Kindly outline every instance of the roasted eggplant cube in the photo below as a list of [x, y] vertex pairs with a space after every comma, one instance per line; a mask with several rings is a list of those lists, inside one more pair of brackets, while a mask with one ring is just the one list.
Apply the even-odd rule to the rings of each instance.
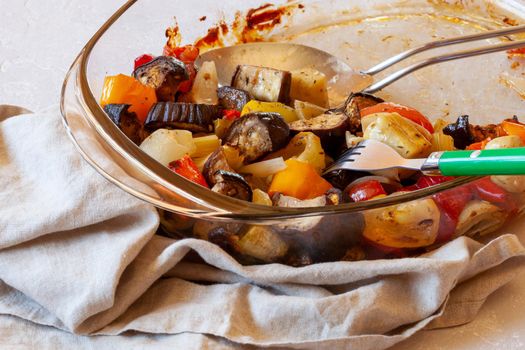
[[289, 139], [290, 130], [288, 125], [280, 115], [276, 113], [250, 113], [234, 121], [230, 127], [224, 139], [225, 144], [233, 147], [239, 150], [240, 156], [244, 158], [244, 163], [246, 164], [261, 158], [270, 153], [278, 150], [286, 145]]
[[318, 136], [321, 140], [322, 146], [327, 153], [336, 157], [338, 156], [344, 146], [345, 140], [345, 133], [349, 128], [349, 119], [347, 115], [341, 112], [339, 113], [326, 113], [311, 119], [295, 121], [289, 124], [290, 129], [292, 134], [297, 134], [301, 132], [311, 132]]
[[125, 135], [137, 145], [141, 143], [143, 138], [143, 127], [138, 119], [136, 114], [128, 110], [131, 105], [125, 104], [109, 104], [104, 107], [104, 110], [115, 124], [120, 128]]
[[252, 95], [257, 100], [269, 102], [281, 102], [286, 104], [290, 103], [291, 74], [290, 72], [263, 67], [247, 65], [239, 65], [236, 70], [232, 80], [232, 87], [246, 91]]
[[470, 131], [469, 117], [466, 115], [459, 117], [455, 123], [450, 124], [443, 128], [443, 133], [452, 137], [454, 141], [454, 146], [459, 149], [464, 149], [473, 142], [473, 138]]
[[217, 89], [218, 94], [219, 104], [224, 110], [233, 110], [242, 111], [243, 107], [251, 100], [253, 99], [250, 94], [246, 91], [238, 89], [228, 86], [224, 86]]
[[361, 110], [365, 108], [373, 106], [380, 103], [385, 102], [382, 99], [373, 95], [364, 93], [357, 93], [350, 95], [346, 102], [345, 114], [349, 117], [349, 129], [350, 133], [356, 135], [362, 132], [361, 119]]
[[202, 173], [206, 180], [208, 184], [212, 186], [216, 184], [215, 174], [220, 170], [233, 173], [236, 171], [232, 168], [229, 164], [225, 153], [223, 147], [220, 147], [209, 156], [204, 164]]
[[140, 66], [133, 72], [133, 76], [143, 84], [150, 87], [155, 88], [157, 99], [159, 101], [173, 102], [175, 100], [178, 89], [181, 83], [189, 79], [189, 74], [185, 64], [183, 62], [172, 57], [160, 56], [150, 62]]
[[219, 170], [213, 175], [215, 184], [212, 188], [212, 191], [231, 197], [247, 201], [252, 201], [252, 189], [246, 181], [241, 175], [223, 170]]
[[197, 133], [201, 132], [206, 133], [212, 132], [214, 127], [214, 120], [220, 117], [220, 109], [218, 105], [197, 104], [178, 102], [160, 102], [153, 105], [149, 112], [145, 124], [146, 131], [152, 132], [160, 128], [175, 129], [182, 129]]

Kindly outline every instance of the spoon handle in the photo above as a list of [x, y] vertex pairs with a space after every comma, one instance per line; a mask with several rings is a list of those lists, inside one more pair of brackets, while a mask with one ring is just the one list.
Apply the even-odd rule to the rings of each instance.
[[438, 165], [441, 174], [447, 176], [469, 176], [492, 175], [525, 175], [525, 148], [509, 148], [507, 149], [497, 149], [466, 151], [451, 151], [443, 152], [439, 158]]
[[408, 58], [420, 53], [436, 48], [481, 40], [525, 32], [525, 25], [521, 25], [519, 26], [505, 27], [501, 29], [494, 30], [462, 36], [433, 41], [417, 47], [412, 48], [389, 58], [367, 70], [360, 73], [370, 75], [374, 75]]
[[479, 48], [460, 51], [434, 57], [429, 58], [411, 65], [393, 73], [378, 82], [377, 82], [362, 90], [362, 92], [372, 94], [382, 89], [405, 76], [427, 66], [449, 61], [470, 57], [482, 55], [496, 52], [525, 47], [525, 40], [521, 40], [517, 41], [513, 41], [495, 45], [490, 45]]

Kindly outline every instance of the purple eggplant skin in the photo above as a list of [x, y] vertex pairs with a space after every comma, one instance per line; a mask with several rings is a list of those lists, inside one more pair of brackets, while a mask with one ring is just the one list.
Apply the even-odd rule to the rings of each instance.
[[355, 93], [351, 94], [345, 103], [345, 109], [344, 113], [348, 116], [349, 120], [349, 130], [352, 134], [357, 135], [361, 135], [362, 131], [361, 120], [361, 110], [365, 108], [373, 106], [380, 103], [384, 102], [384, 100], [380, 98], [370, 94], [362, 93]]
[[204, 164], [202, 173], [206, 181], [210, 186], [214, 186], [216, 183], [215, 175], [217, 171], [222, 170], [227, 172], [234, 173], [234, 169], [229, 165], [223, 147], [220, 147], [212, 153], [208, 158]]
[[228, 110], [234, 110], [241, 111], [246, 104], [254, 98], [246, 91], [239, 89], [234, 88], [230, 86], [222, 86], [217, 89], [219, 104], [223, 109]]
[[197, 133], [201, 132], [208, 133], [213, 131], [214, 127], [214, 120], [221, 116], [221, 108], [217, 105], [197, 104], [181, 102], [158, 102], [153, 105], [149, 112], [144, 125], [147, 131], [152, 132], [160, 128], [175, 129], [182, 129]]
[[235, 88], [244, 90], [251, 94], [256, 99], [260, 101], [273, 102], [279, 102], [289, 104], [290, 100], [291, 79], [292, 77], [290, 72], [271, 68], [247, 65], [238, 65], [232, 80], [231, 86]]
[[243, 177], [239, 174], [222, 170], [219, 170], [213, 175], [215, 184], [211, 190], [215, 192], [220, 193], [227, 196], [251, 202], [252, 198], [252, 189]]
[[179, 86], [183, 82], [189, 80], [189, 73], [185, 64], [181, 61], [173, 57], [164, 56], [160, 56], [147, 63], [136, 68], [132, 75], [143, 84], [155, 89], [157, 98], [158, 101], [171, 102], [175, 101]]
[[350, 129], [350, 121], [347, 115], [341, 111], [336, 113], [326, 113], [311, 119], [293, 121], [289, 125], [292, 135], [294, 135], [300, 132], [312, 132], [320, 138], [324, 151], [332, 157], [336, 159], [343, 150], [346, 149], [345, 135], [346, 131]]
[[130, 104], [109, 104], [104, 107], [104, 111], [107, 113], [110, 118], [121, 130], [131, 141], [138, 145], [143, 141], [144, 136], [142, 123], [138, 120], [137, 115], [133, 112], [129, 111]]
[[247, 114], [234, 121], [228, 130], [224, 138], [224, 143], [238, 149], [240, 154], [244, 159], [244, 163], [247, 164], [259, 159], [283, 147], [288, 143], [290, 134], [289, 126], [279, 114], [275, 113], [256, 112]]

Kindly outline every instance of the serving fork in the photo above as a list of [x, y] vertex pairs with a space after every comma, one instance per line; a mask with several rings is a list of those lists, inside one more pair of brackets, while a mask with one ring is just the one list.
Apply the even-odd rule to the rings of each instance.
[[323, 172], [325, 174], [342, 169], [367, 172], [397, 168], [419, 170], [429, 175], [464, 176], [499, 175], [520, 175], [525, 174], [525, 148], [516, 148], [455, 151], [434, 152], [428, 158], [414, 159], [403, 158], [395, 149], [380, 141], [370, 139], [361, 142], [349, 149]]

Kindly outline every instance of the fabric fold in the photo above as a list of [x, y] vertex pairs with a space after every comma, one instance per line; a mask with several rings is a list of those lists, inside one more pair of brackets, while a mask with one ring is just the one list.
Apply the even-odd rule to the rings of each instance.
[[[461, 237], [428, 254], [404, 259], [326, 263], [297, 268], [276, 264], [244, 267], [217, 246], [205, 241], [194, 239], [176, 240], [155, 235], [160, 220], [155, 208], [129, 195], [107, 181], [84, 162], [67, 137], [56, 109], [8, 118], [0, 122], [0, 179], [3, 190], [0, 194], [0, 202], [8, 204], [0, 207], [0, 315], [14, 325], [13, 316], [38, 324], [60, 329], [66, 339], [75, 339], [76, 344], [87, 344], [101, 336], [114, 344], [134, 333], [148, 344], [146, 335], [172, 337], [194, 341], [199, 333], [202, 343], [213, 342], [224, 348], [253, 346], [297, 348], [366, 349], [384, 349], [404, 340], [419, 330], [452, 326], [471, 321], [490, 294], [525, 270], [525, 250], [515, 235], [501, 235], [484, 245], [469, 238]], [[202, 263], [184, 259], [192, 251], [201, 257]]]

